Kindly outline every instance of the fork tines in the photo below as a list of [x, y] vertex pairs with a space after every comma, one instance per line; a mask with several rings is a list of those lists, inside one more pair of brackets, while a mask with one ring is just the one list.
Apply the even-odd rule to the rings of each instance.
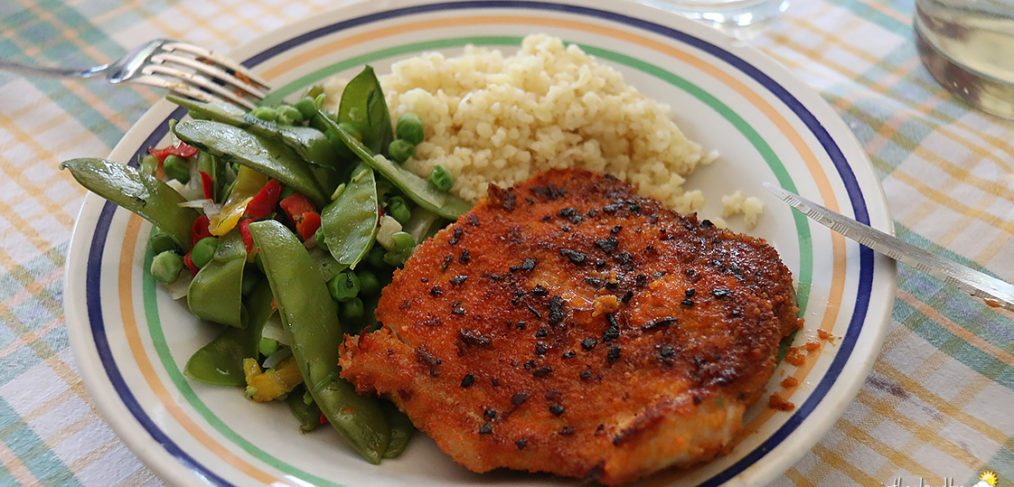
[[184, 96], [207, 102], [216, 102], [227, 101], [251, 109], [255, 107], [255, 102], [265, 98], [269, 85], [265, 81], [240, 64], [196, 45], [174, 40], [162, 40], [157, 49], [153, 50], [136, 81], [151, 85], [161, 86]]

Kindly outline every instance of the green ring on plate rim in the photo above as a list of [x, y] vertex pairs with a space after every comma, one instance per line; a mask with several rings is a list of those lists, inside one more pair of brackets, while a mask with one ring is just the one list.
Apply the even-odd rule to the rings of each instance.
[[[145, 253], [142, 280], [142, 288], [145, 316], [153, 345], [170, 379], [192, 408], [220, 434], [252, 456], [278, 470], [315, 484], [338, 487], [342, 486], [299, 469], [267, 453], [231, 429], [198, 397], [175, 362], [168, 348], [159, 317], [155, 282], [149, 269], [154, 255], [149, 247]], [[782, 187], [796, 192], [794, 183], [779, 158], [763, 138], [737, 113], [703, 89], [681, 77], [647, 62], [609, 50], [583, 44], [578, 44], [586, 53], [636, 69], [662, 80], [690, 94], [713, 109], [734, 126], [760, 154]], [[484, 36], [440, 39], [385, 48], [341, 61], [303, 76], [273, 91], [262, 103], [273, 104], [304, 87], [342, 71], [360, 65], [394, 56], [445, 48], [462, 47], [466, 44], [493, 46], [518, 47], [523, 37], [511, 36]], [[792, 212], [799, 242], [800, 262], [797, 291], [797, 298], [801, 314], [805, 311], [812, 282], [813, 256], [812, 239], [806, 217], [798, 212]]]

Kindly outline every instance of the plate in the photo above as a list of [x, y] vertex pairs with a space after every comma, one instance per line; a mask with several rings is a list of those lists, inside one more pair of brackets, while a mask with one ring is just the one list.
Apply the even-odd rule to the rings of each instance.
[[[721, 196], [738, 189], [762, 199], [767, 207], [759, 225], [750, 232], [772, 242], [795, 277], [806, 324], [795, 345], [824, 329], [836, 339], [808, 355], [800, 367], [782, 363], [767, 390], [779, 390], [778, 382], [790, 374], [801, 382], [788, 399], [797, 406], [790, 413], [770, 409], [765, 397], [747, 412], [745, 431], [729, 454], [689, 470], [664, 472], [645, 481], [649, 485], [756, 485], [767, 483], [792, 465], [828, 431], [858, 390], [878, 354], [893, 301], [895, 276], [894, 264], [808, 220], [763, 192], [760, 181], [771, 181], [875, 227], [891, 232], [892, 224], [879, 181], [864, 152], [837, 114], [816, 94], [759, 52], [675, 15], [627, 2], [515, 1], [428, 3], [408, 0], [367, 2], [309, 18], [256, 40], [232, 54], [278, 87], [278, 97], [298, 92], [302, 87], [335, 74], [351, 76], [367, 62], [384, 74], [392, 62], [427, 51], [455, 54], [468, 43], [514, 51], [525, 34], [540, 32], [558, 36], [620, 70], [628, 82], [652, 98], [671, 104], [673, 116], [689, 137], [722, 154], [719, 160], [695, 173], [687, 184], [707, 195], [703, 217], [720, 215]], [[236, 389], [208, 386], [187, 380], [180, 371], [192, 352], [211, 339], [214, 330], [192, 318], [181, 304], [172, 301], [147, 273], [151, 256], [145, 245], [152, 226], [128, 212], [89, 193], [75, 227], [66, 270], [66, 314], [71, 344], [89, 393], [108, 422], [130, 448], [168, 483], [182, 485], [398, 485], [499, 484], [556, 485], [574, 482], [549, 476], [504, 472], [477, 476], [456, 465], [423, 435], [417, 435], [403, 456], [376, 467], [359, 459], [330, 428], [302, 436], [283, 405], [259, 405], [246, 400]], [[181, 118], [184, 112], [164, 101], [155, 105], [124, 137], [110, 156], [115, 161], [134, 161], [146, 148], [162, 144], [168, 118]]]

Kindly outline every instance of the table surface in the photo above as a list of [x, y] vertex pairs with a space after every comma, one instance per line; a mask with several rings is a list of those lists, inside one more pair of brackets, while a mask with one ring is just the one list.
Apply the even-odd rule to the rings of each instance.
[[[0, 465], [0, 485], [157, 485], [161, 483], [117, 438], [98, 414], [83, 385], [68, 343], [62, 306], [63, 273], [71, 231], [85, 192], [56, 163], [73, 157], [105, 155], [160, 94], [148, 89], [20, 77], [0, 72]], [[821, 94], [849, 125], [869, 155], [886, 192], [898, 236], [907, 242], [1014, 281], [1014, 148], [1014, 124], [969, 109], [940, 88], [921, 65], [912, 36], [912, 0], [798, 0], [785, 14], [748, 40]], [[898, 292], [882, 352], [855, 400], [818, 444], [774, 483], [805, 485], [973, 485], [984, 470], [995, 470], [1002, 486], [1014, 483], [1014, 319], [989, 309], [951, 287], [903, 265], [898, 268]], [[296, 19], [337, 6], [334, 0], [179, 0], [153, 2], [108, 0], [7, 0], [0, 3], [0, 57], [57, 65], [100, 64], [153, 37], [183, 38], [223, 52]]]

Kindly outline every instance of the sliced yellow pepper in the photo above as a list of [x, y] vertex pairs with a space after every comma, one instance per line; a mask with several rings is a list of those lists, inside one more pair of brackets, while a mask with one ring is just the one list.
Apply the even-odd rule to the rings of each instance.
[[235, 183], [220, 213], [210, 218], [209, 230], [213, 236], [223, 236], [233, 229], [245, 212], [248, 204], [262, 187], [268, 182], [268, 177], [256, 171], [245, 166], [240, 166]]
[[262, 372], [256, 360], [252, 358], [244, 358], [243, 367], [247, 385], [246, 392], [247, 397], [257, 402], [267, 402], [278, 398], [289, 392], [296, 386], [304, 381], [293, 356], [282, 361], [275, 367]]

